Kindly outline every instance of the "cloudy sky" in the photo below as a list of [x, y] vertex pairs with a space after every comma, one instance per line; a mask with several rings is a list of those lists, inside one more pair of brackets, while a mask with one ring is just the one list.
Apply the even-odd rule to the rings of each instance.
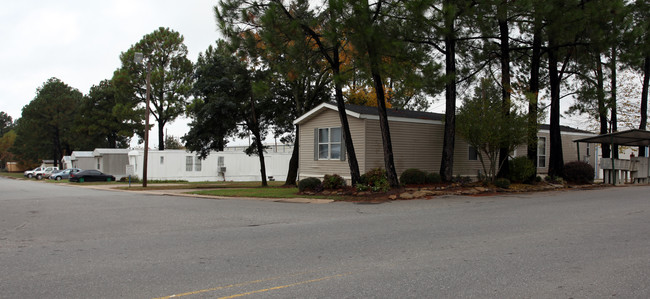
[[[220, 37], [217, 28], [214, 15], [215, 0], [193, 0], [185, 1], [163, 0], [119, 0], [97, 1], [64, 0], [58, 1], [25, 0], [21, 1], [4, 1], [0, 13], [0, 39], [2, 43], [0, 50], [0, 111], [4, 111], [15, 119], [20, 117], [22, 107], [26, 105], [35, 97], [36, 91], [48, 78], [55, 77], [86, 94], [91, 86], [111, 77], [114, 70], [120, 67], [119, 55], [141, 39], [145, 35], [160, 27], [167, 27], [182, 34], [189, 51], [188, 59], [196, 61], [197, 56]], [[187, 132], [186, 119], [167, 125], [169, 134], [179, 137]], [[157, 134], [151, 134], [150, 145], [158, 145]]]

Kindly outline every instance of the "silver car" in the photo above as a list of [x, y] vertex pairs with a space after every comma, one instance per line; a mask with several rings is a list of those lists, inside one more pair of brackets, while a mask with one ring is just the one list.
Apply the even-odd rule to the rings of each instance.
[[53, 172], [49, 177], [49, 179], [58, 181], [64, 179], [69, 179], [71, 173], [77, 173], [83, 170], [76, 168], [69, 168], [71, 169], [67, 169], [56, 172]]

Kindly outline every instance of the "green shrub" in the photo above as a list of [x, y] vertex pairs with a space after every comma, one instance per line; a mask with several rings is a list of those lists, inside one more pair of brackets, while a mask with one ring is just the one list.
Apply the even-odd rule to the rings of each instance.
[[426, 174], [425, 182], [428, 184], [435, 184], [440, 183], [442, 182], [442, 178], [439, 173], [432, 172]]
[[336, 174], [332, 174], [334, 175], [325, 175], [322, 184], [324, 189], [338, 189], [345, 186], [346, 184], [345, 179], [344, 179], [340, 176]]
[[498, 178], [494, 183], [494, 185], [500, 188], [504, 189], [508, 189], [511, 183], [510, 180], [509, 180], [505, 178]]
[[300, 192], [307, 191], [312, 191], [316, 192], [321, 190], [322, 188], [322, 184], [319, 178], [310, 177], [300, 180], [298, 184], [298, 188]]
[[399, 179], [402, 184], [422, 184], [426, 183], [426, 174], [425, 172], [418, 169], [412, 168], [408, 169], [407, 169], [401, 174]]
[[575, 161], [564, 164], [564, 179], [568, 182], [578, 184], [588, 184], [593, 183], [594, 177], [594, 168], [586, 162], [578, 161]]
[[513, 182], [518, 183], [528, 182], [532, 180], [535, 176], [536, 170], [533, 162], [526, 157], [517, 157], [509, 161], [510, 180]]
[[361, 176], [359, 184], [356, 186], [358, 191], [365, 191], [359, 188], [359, 185], [363, 186], [367, 186], [371, 191], [376, 192], [385, 192], [389, 190], [390, 186], [388, 182], [385, 170], [379, 168], [370, 170]]

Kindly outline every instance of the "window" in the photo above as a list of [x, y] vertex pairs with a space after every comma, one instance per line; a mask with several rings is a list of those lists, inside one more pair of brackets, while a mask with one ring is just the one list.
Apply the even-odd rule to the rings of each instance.
[[225, 167], [225, 165], [224, 156], [218, 156], [218, 166], [219, 168], [224, 167]]
[[546, 166], [546, 137], [539, 137], [538, 140], [538, 148], [537, 152], [538, 156], [538, 168], [545, 168]]
[[101, 166], [100, 159], [101, 158], [96, 158], [97, 163], [97, 167], [95, 168], [100, 169], [101, 169], [100, 166]]
[[186, 156], [186, 171], [192, 171], [193, 169], [193, 156]]
[[195, 168], [194, 170], [198, 172], [201, 171], [201, 160], [197, 155], [195, 158]]
[[469, 159], [471, 161], [477, 161], [478, 159], [478, 153], [475, 147], [471, 146], [469, 146], [468, 160]]
[[322, 128], [316, 129], [317, 133], [317, 145], [315, 149], [318, 154], [316, 158], [319, 160], [343, 160], [341, 128], [337, 127], [338, 128]]
[[164, 164], [164, 156], [160, 156], [160, 163], [161, 165]]

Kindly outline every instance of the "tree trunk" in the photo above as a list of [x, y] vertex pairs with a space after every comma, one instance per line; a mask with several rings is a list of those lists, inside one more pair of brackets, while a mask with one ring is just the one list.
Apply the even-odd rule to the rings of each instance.
[[295, 132], [295, 136], [294, 145], [291, 158], [290, 157], [289, 167], [286, 180], [284, 185], [296, 185], [297, 177], [299, 162], [299, 126], [296, 126]]
[[531, 61], [531, 74], [529, 86], [529, 94], [530, 92], [528, 115], [528, 136], [527, 155], [528, 159], [532, 161], [536, 170], [538, 166], [538, 137], [537, 135], [539, 130], [538, 125], [538, 110], [539, 88], [539, 77], [541, 62], [541, 49], [542, 41], [540, 25], [536, 24], [533, 40], [533, 45]]
[[[455, 142], [455, 120], [456, 98], [456, 66], [455, 64], [456, 44], [454, 22], [455, 17], [451, 15], [446, 15], [445, 26], [448, 30], [445, 36], [445, 46], [446, 50], [445, 57], [445, 65], [447, 81], [445, 88], [445, 98], [446, 104], [443, 147], [441, 161], [440, 174], [443, 180], [450, 181], [453, 179], [453, 158]], [[443, 5], [453, 5], [450, 0], [445, 0]]]
[[[498, 22], [500, 34], [500, 54], [501, 74], [502, 96], [502, 108], [503, 118], [510, 118], [511, 96], [510, 60], [509, 35], [509, 28], [507, 18], [507, 9], [504, 4], [498, 4], [497, 7]], [[510, 176], [509, 163], [507, 163], [508, 157], [510, 153], [507, 146], [501, 146], [499, 152], [499, 160], [498, 165], [500, 165], [498, 177], [507, 178]]]
[[550, 39], [548, 56], [549, 64], [549, 76], [551, 92], [550, 130], [550, 145], [549, 168], [548, 172], [549, 176], [553, 176], [562, 177], [564, 164], [563, 158], [561, 134], [560, 129], [560, 79], [558, 71], [557, 49], [555, 44]]
[[262, 182], [262, 186], [264, 187], [268, 186], [266, 174], [265, 162], [264, 157], [264, 149], [260, 132], [259, 124], [257, 120], [255, 109], [254, 101], [251, 95], [250, 101], [251, 99], [251, 117], [252, 121], [249, 127], [252, 132], [254, 136], [254, 141], [259, 159], [260, 163], [260, 170]]
[[371, 61], [370, 66], [375, 89], [378, 107], [380, 126], [382, 137], [384, 157], [384, 163], [389, 184], [393, 188], [399, 187], [399, 183], [395, 168], [393, 152], [386, 107], [383, 83], [379, 69], [377, 53], [375, 53], [374, 48], [371, 44], [367, 44], [368, 51], [368, 55]]
[[[348, 164], [350, 169], [351, 178], [351, 182], [354, 187], [360, 180], [360, 173], [357, 159], [350, 131], [342, 90], [342, 85], [340, 77], [339, 44], [336, 44], [333, 51], [332, 64], [332, 69], [334, 77], [335, 93], [335, 97], [337, 104], [338, 112], [343, 132]], [[313, 137], [317, 139], [317, 136]]]
[[[617, 131], [617, 95], [616, 97], [617, 89], [617, 80], [616, 76], [617, 70], [617, 49], [614, 44], [611, 49], [611, 60], [610, 64], [611, 74], [611, 99], [610, 103], [611, 107], [611, 125], [612, 133]], [[612, 157], [618, 160], [619, 156], [618, 149], [618, 145], [612, 145]]]
[[164, 138], [164, 132], [163, 130], [164, 124], [163, 122], [159, 120], [158, 123], [158, 131], [159, 141], [159, 145], [158, 149], [162, 151], [163, 150], [165, 149]]
[[[640, 125], [639, 129], [646, 131], [647, 121], [648, 98], [650, 75], [650, 54], [645, 55], [643, 71], [644, 76], [643, 81], [641, 101], [641, 110], [640, 114], [641, 116]], [[639, 146], [639, 156], [645, 156], [645, 152], [646, 148], [645, 146]]]
[[[602, 66], [602, 62], [599, 54], [596, 58], [597, 84], [597, 101], [599, 118], [600, 126], [599, 134], [608, 134], [608, 123], [606, 102], [605, 98], [604, 83], [604, 78]], [[610, 149], [609, 144], [605, 143], [601, 143], [602, 155], [603, 158], [610, 158]]]

